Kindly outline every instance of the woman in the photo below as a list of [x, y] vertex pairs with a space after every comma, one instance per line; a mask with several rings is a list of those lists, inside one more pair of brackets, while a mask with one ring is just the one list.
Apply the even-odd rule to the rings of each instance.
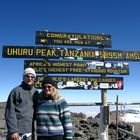
[[71, 115], [66, 101], [59, 95], [57, 89], [54, 87], [55, 85], [51, 78], [47, 78], [43, 80], [42, 85], [42, 91], [39, 95], [38, 100], [36, 111], [37, 130], [37, 139], [40, 140], [72, 140], [72, 124]]

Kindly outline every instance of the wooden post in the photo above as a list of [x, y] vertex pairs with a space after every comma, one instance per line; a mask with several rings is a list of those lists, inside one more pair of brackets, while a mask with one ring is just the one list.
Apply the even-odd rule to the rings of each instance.
[[118, 96], [117, 94], [116, 101], [116, 140], [118, 140]]
[[106, 120], [104, 119], [108, 117], [104, 116], [108, 114], [106, 113], [105, 112], [105, 106], [107, 106], [107, 91], [105, 90], [101, 90], [101, 97], [102, 103], [100, 107], [100, 114], [99, 129], [99, 140], [108, 140], [109, 139], [108, 136], [108, 123], [105, 123]]
[[[104, 108], [105, 110], [105, 106], [109, 105], [107, 103], [107, 90], [102, 89], [101, 92], [101, 100], [100, 113], [99, 128], [99, 140], [108, 140], [109, 139], [108, 134], [108, 124], [104, 122], [107, 121], [104, 119], [108, 117], [105, 117], [106, 114]], [[102, 50], [103, 48], [104, 50], [104, 45], [103, 44], [98, 48]], [[101, 77], [105, 77], [106, 75], [105, 74], [101, 74]], [[103, 59], [102, 61], [104, 61]]]

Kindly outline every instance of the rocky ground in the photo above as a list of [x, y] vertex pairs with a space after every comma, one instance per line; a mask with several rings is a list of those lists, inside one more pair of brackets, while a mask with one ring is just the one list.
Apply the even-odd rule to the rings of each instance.
[[[99, 115], [94, 118], [90, 117], [87, 118], [85, 114], [81, 113], [72, 113], [72, 117], [74, 133], [74, 136], [73, 140], [99, 140], [98, 133], [99, 125], [98, 120], [99, 122]], [[4, 116], [5, 103], [0, 103], [0, 140], [5, 140], [6, 138], [6, 128]], [[116, 129], [115, 120], [114, 120], [116, 115], [115, 112], [111, 112], [110, 115], [110, 121], [109, 130], [108, 135], [109, 133], [109, 139], [111, 140], [115, 140], [116, 133]], [[134, 134], [137, 134], [135, 135], [140, 136], [140, 124], [125, 124], [119, 123], [119, 128], [122, 128], [131, 132], [133, 127], [131, 126], [134, 126]], [[134, 136], [130, 136], [130, 135], [120, 131], [118, 133], [118, 139], [121, 140], [138, 140], [138, 138], [134, 138]]]

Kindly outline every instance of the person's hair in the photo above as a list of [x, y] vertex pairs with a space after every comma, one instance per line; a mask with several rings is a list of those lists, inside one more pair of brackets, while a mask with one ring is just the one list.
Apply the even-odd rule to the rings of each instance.
[[[52, 97], [52, 99], [55, 103], [56, 102], [61, 98], [61, 95], [59, 94], [57, 89], [53, 86], [52, 88], [52, 92], [50, 93]], [[43, 93], [38, 95], [38, 96], [40, 100], [44, 100], [45, 98], [45, 93], [41, 92]]]
[[58, 101], [60, 98], [61, 97], [60, 94], [59, 94], [57, 89], [53, 86], [52, 88], [53, 88], [51, 93], [53, 100], [54, 101]]

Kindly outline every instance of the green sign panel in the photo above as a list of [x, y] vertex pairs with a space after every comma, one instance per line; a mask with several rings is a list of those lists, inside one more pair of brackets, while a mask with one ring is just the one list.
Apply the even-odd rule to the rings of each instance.
[[34, 58], [53, 59], [61, 59], [80, 60], [98, 60], [117, 61], [140, 61], [140, 51], [129, 51], [111, 50], [107, 50], [101, 49], [103, 50], [97, 49], [99, 50], [93, 49], [84, 49], [60, 48], [52, 48], [42, 47], [24, 46], [3, 46], [3, 57], [6, 58]]
[[36, 44], [53, 45], [66, 45], [83, 46], [89, 46], [102, 47], [106, 47], [111, 48], [111, 35], [97, 34], [86, 34], [76, 33], [60, 32], [53, 32], [41, 31], [37, 31], [36, 34]]
[[[75, 76], [51, 76], [49, 77], [53, 79], [52, 80], [56, 83], [56, 88], [59, 89], [75, 89], [92, 90], [100, 90], [104, 89], [109, 90], [122, 90], [123, 88], [123, 77], [89, 77], [77, 76], [79, 77]], [[44, 78], [44, 76], [37, 76], [36, 83], [35, 82], [35, 87], [40, 88], [41, 88], [41, 83]]]
[[34, 69], [35, 69], [36, 73], [45, 74], [53, 74], [57, 73], [72, 74], [111, 74], [118, 75], [116, 74], [124, 75], [128, 75], [129, 73], [129, 67], [128, 63], [124, 62], [109, 62], [91, 61], [71, 61], [53, 60], [47, 60], [49, 61], [41, 60], [25, 60], [24, 63], [24, 68], [31, 67]]

